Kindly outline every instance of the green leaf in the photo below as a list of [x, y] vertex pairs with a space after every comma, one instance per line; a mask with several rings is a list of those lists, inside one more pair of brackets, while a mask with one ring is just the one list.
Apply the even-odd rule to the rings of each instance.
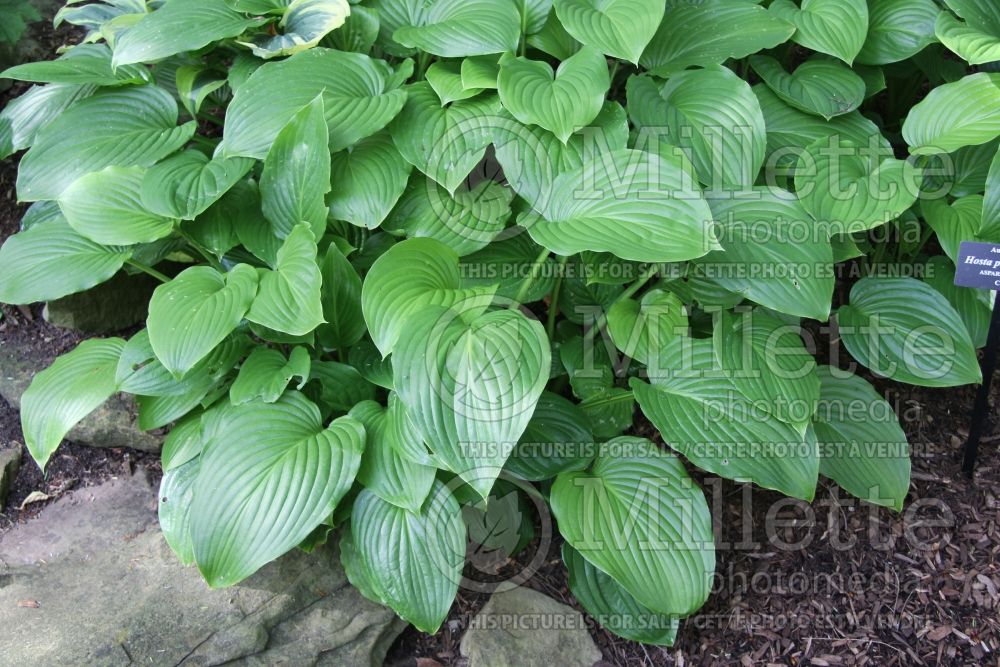
[[150, 342], [158, 360], [177, 377], [182, 376], [209, 353], [239, 325], [254, 299], [258, 284], [257, 272], [249, 265], [241, 264], [224, 274], [206, 266], [189, 267], [168, 283], [157, 287], [150, 301], [147, 323]]
[[360, 141], [350, 149], [331, 155], [331, 175], [332, 191], [327, 198], [331, 216], [368, 229], [377, 228], [388, 215], [404, 191], [413, 167], [400, 153], [388, 132], [384, 131]]
[[324, 115], [324, 103], [321, 94], [298, 112], [278, 134], [265, 159], [260, 181], [262, 212], [272, 224], [278, 238], [286, 238], [298, 224], [307, 222], [317, 239], [325, 233], [328, 210], [324, 198], [330, 187], [330, 160], [327, 146], [329, 137]]
[[529, 422], [518, 443], [505, 463], [504, 470], [522, 479], [533, 481], [546, 480], [560, 473], [585, 469], [595, 457], [597, 447], [588, 417], [577, 405], [555, 393], [546, 391], [542, 393]]
[[700, 2], [670, 2], [655, 34], [639, 60], [640, 65], [654, 74], [664, 76], [691, 66], [705, 67], [722, 63], [729, 59], [739, 59], [762, 50], [775, 47], [789, 39], [796, 30], [793, 25], [776, 17], [753, 0], [704, 0]]
[[145, 68], [134, 65], [112, 68], [110, 51], [105, 45], [93, 44], [82, 44], [72, 48], [55, 60], [40, 61], [17, 65], [0, 72], [0, 78], [7, 78], [38, 83], [91, 84], [99, 86], [113, 86], [144, 83], [151, 77]]
[[193, 221], [182, 223], [181, 229], [220, 259], [235, 246], [244, 243], [249, 251], [253, 252], [255, 248], [252, 243], [247, 243], [237, 231], [243, 230], [245, 238], [247, 228], [259, 225], [270, 233], [270, 227], [260, 211], [260, 204], [256, 186], [251, 181], [243, 180], [237, 182], [223, 195]]
[[550, 502], [562, 537], [589, 562], [610, 576], [639, 603], [664, 614], [685, 616], [696, 611], [708, 597], [715, 566], [715, 556], [711, 520], [705, 497], [688, 475], [678, 458], [659, 450], [650, 440], [628, 437], [612, 440], [602, 447], [593, 465], [587, 471], [560, 473], [552, 487]]
[[0, 114], [0, 160], [16, 152], [31, 146], [39, 129], [48, 124], [76, 102], [93, 94], [97, 87], [92, 85], [50, 84], [43, 86], [33, 86], [20, 96], [10, 101]]
[[191, 404], [198, 403], [230, 371], [242, 355], [249, 341], [243, 334], [234, 334], [227, 337], [189, 370], [181, 379], [177, 379], [157, 358], [149, 339], [148, 329], [143, 329], [133, 336], [124, 347], [117, 367], [116, 378], [120, 391], [148, 397], [184, 396]]
[[348, 414], [363, 424], [366, 432], [366, 446], [357, 477], [358, 481], [384, 501], [418, 515], [434, 483], [436, 471], [434, 467], [419, 464], [401, 456], [390, 441], [396, 431], [388, 426], [388, 417], [385, 408], [373, 401], [364, 401], [354, 406]]
[[657, 113], [640, 124], [653, 126], [654, 131], [667, 130], [664, 137], [667, 143], [683, 148], [691, 158], [701, 182], [714, 188], [725, 186], [750, 187], [764, 162], [766, 142], [765, 121], [758, 101], [748, 84], [726, 67], [710, 66], [705, 69], [677, 73], [660, 89]]
[[629, 640], [653, 645], [670, 646], [674, 644], [679, 624], [677, 618], [655, 612], [640, 603], [608, 574], [593, 565], [569, 544], [564, 542], [562, 548], [562, 557], [567, 570], [568, 587], [579, 603], [604, 629]]
[[901, 215], [913, 205], [920, 190], [921, 172], [912, 162], [885, 157], [885, 153], [862, 148], [850, 141], [830, 139], [821, 139], [807, 147], [800, 157], [795, 176], [795, 191], [803, 206], [828, 234], [849, 233], [869, 230], [893, 220]]
[[[970, 19], [962, 22], [946, 10], [939, 13], [935, 26], [935, 35], [943, 44], [971, 65], [978, 65], [1000, 60], [1000, 14], [988, 3], [979, 4], [968, 0], [957, 0], [946, 3], [959, 14]], [[988, 17], [985, 12], [993, 12]]]
[[485, 248], [502, 232], [509, 217], [513, 191], [490, 180], [481, 181], [471, 189], [461, 185], [451, 194], [431, 179], [417, 173], [411, 180], [411, 184], [383, 226], [387, 231], [404, 233], [408, 238], [427, 237], [441, 241], [462, 257]]
[[368, 53], [376, 41], [379, 31], [379, 18], [377, 10], [354, 3], [351, 7], [351, 12], [341, 27], [335, 30], [326, 37], [326, 41], [335, 48], [342, 51], [351, 51], [361, 53]]
[[[482, 92], [484, 88], [466, 88], [463, 84], [461, 70], [463, 62], [455, 61], [436, 61], [428, 68], [425, 74], [425, 79], [431, 86], [441, 101], [441, 105], [445, 106], [451, 102], [471, 98]], [[494, 79], [494, 89], [496, 86], [496, 79]]]
[[316, 380], [319, 385], [319, 393], [317, 400], [324, 412], [346, 413], [355, 405], [362, 401], [375, 399], [374, 387], [365, 380], [356, 369], [348, 365], [336, 362], [313, 361], [311, 368], [311, 380]]
[[460, 276], [457, 253], [434, 239], [411, 239], [394, 245], [376, 261], [367, 275], [362, 290], [362, 306], [365, 320], [373, 340], [384, 357], [391, 352], [404, 331], [410, 332], [409, 318], [432, 305], [439, 305], [455, 308], [471, 318], [483, 313], [493, 300], [495, 288], [490, 286], [460, 289]]
[[296, 388], [300, 390], [309, 379], [311, 359], [306, 348], [298, 346], [294, 347], [286, 361], [285, 355], [277, 350], [261, 346], [255, 348], [241, 366], [239, 373], [229, 392], [230, 402], [234, 405], [240, 405], [259, 398], [265, 403], [273, 403], [279, 399], [293, 378], [300, 378]]
[[365, 444], [363, 425], [350, 418], [337, 419], [324, 429], [318, 408], [297, 392], [289, 392], [273, 404], [254, 402], [225, 409], [205, 435], [206, 444], [191, 506], [190, 528], [195, 558], [203, 577], [213, 589], [237, 583], [299, 543], [332, 512], [354, 480]]
[[481, 91], [487, 89], [495, 89], [498, 87], [499, 67], [498, 58], [495, 54], [465, 58], [462, 62], [460, 68], [460, 76], [463, 89]]
[[52, 454], [70, 429], [116, 392], [115, 371], [125, 340], [118, 338], [84, 340], [71, 351], [58, 357], [48, 368], [37, 373], [21, 398], [21, 424], [27, 448], [32, 457], [43, 471]]
[[959, 314], [965, 324], [974, 347], [978, 349], [986, 346], [993, 305], [993, 298], [989, 290], [973, 289], [955, 285], [955, 266], [946, 256], [931, 257], [927, 262], [923, 280], [944, 296]]
[[787, 73], [778, 61], [768, 56], [751, 56], [750, 63], [754, 70], [775, 93], [788, 104], [807, 113], [821, 116], [827, 120], [857, 109], [866, 96], [866, 88], [864, 80], [843, 64], [821, 57], [815, 57], [799, 65], [792, 74]]
[[530, 46], [559, 60], [565, 60], [574, 54], [580, 48], [581, 44], [569, 34], [557, 16], [554, 10], [550, 10], [546, 20], [538, 31], [529, 35], [526, 40]]
[[109, 245], [128, 245], [151, 242], [171, 235], [177, 220], [152, 213], [143, 206], [141, 192], [146, 170], [140, 167], [112, 167], [83, 176], [75, 181], [64, 190], [58, 200], [61, 211], [70, 225], [80, 234], [98, 243]]
[[530, 419], [548, 378], [551, 364], [550, 346], [542, 326], [514, 310], [494, 311], [463, 321], [457, 312], [440, 306], [427, 305], [406, 320], [406, 336], [399, 339], [393, 353], [395, 388], [417, 430], [443, 466], [456, 473], [485, 498]]
[[982, 377], [976, 355], [968, 333], [960, 316], [941, 294], [925, 283], [912, 278], [867, 277], [855, 283], [851, 290], [850, 304], [839, 307], [837, 317], [841, 337], [847, 349], [855, 359], [879, 375], [918, 386], [939, 387], [955, 386], [981, 382]]
[[208, 96], [222, 88], [227, 83], [226, 78], [220, 76], [218, 71], [197, 65], [182, 65], [176, 69], [174, 78], [179, 100], [190, 115], [196, 116], [202, 105]]
[[246, 158], [231, 158], [217, 157], [210, 159], [198, 150], [187, 150], [168, 158], [147, 170], [141, 185], [141, 203], [150, 212], [169, 218], [192, 220], [198, 217], [217, 201], [250, 171], [254, 161]]
[[501, 102], [512, 115], [524, 124], [537, 125], [552, 132], [565, 144], [574, 132], [590, 123], [601, 111], [610, 82], [606, 60], [596, 48], [585, 47], [561, 63], [555, 71], [545, 62], [507, 55], [500, 59], [498, 90]]
[[4, 268], [0, 275], [0, 302], [11, 304], [27, 304], [39, 301], [49, 301], [93, 287], [111, 278], [131, 256], [131, 249], [121, 247], [100, 245], [79, 234], [59, 215], [56, 219], [40, 222], [25, 231], [10, 235], [0, 249], [0, 263]]
[[587, 250], [610, 252], [623, 259], [650, 262], [667, 262], [693, 259], [719, 247], [711, 228], [711, 211], [691, 182], [681, 160], [633, 150], [617, 150], [606, 154], [601, 160], [561, 174], [556, 179], [550, 199], [543, 202], [537, 217], [528, 225], [529, 233], [536, 242], [558, 254], [568, 255]]
[[196, 481], [201, 468], [201, 460], [196, 458], [169, 470], [165, 470], [159, 489], [158, 498], [158, 517], [161, 531], [168, 544], [183, 566], [190, 566], [195, 564], [194, 550], [190, 534], [190, 510]]
[[[407, 93], [398, 86], [409, 74], [412, 63], [403, 63], [395, 74], [385, 61], [372, 59], [362, 54], [341, 52], [318, 47], [297, 54], [287, 59], [268, 63], [260, 67], [237, 89], [227, 111], [222, 148], [224, 155], [236, 155], [263, 159], [277, 136], [300, 110], [321, 94], [328, 127], [331, 152], [336, 152], [381, 130], [401, 110]], [[276, 90], [282, 91], [280, 96], [273, 95]]]
[[935, 41], [935, 22], [941, 10], [934, 0], [869, 0], [869, 21], [867, 37], [861, 50], [856, 57], [856, 62], [871, 65], [878, 65], [894, 63], [911, 57]]
[[983, 144], [1000, 136], [1000, 116], [997, 112], [1000, 107], [1000, 74], [982, 72], [966, 76], [958, 81], [939, 86], [930, 91], [924, 99], [911, 108], [903, 124], [902, 132], [912, 155], [920, 155], [954, 151], [964, 146]]
[[519, 233], [507, 238], [500, 238], [479, 251], [461, 258], [461, 286], [466, 289], [473, 288], [495, 287], [497, 295], [511, 300], [515, 299], [526, 277], [535, 271], [538, 277], [529, 285], [528, 291], [522, 296], [524, 303], [539, 301], [553, 289], [557, 270], [556, 263], [551, 257], [545, 259], [540, 268], [536, 262], [542, 248], [534, 243], [527, 233]]
[[712, 252], [697, 261], [699, 274], [710, 278], [726, 289], [739, 294], [754, 302], [782, 313], [824, 321], [828, 320], [834, 287], [833, 253], [831, 244], [824, 234], [818, 232], [815, 222], [792, 193], [776, 188], [754, 188], [755, 197], [746, 199], [726, 197], [712, 198], [708, 200], [717, 224], [716, 231], [722, 250]]
[[992, 239], [1000, 237], [1000, 147], [997, 152], [990, 166], [985, 185], [985, 192], [982, 219], [980, 227], [980, 231], [984, 238]]
[[[402, 618], [424, 632], [435, 633], [447, 616], [457, 592], [466, 551], [466, 530], [459, 505], [446, 486], [436, 480], [420, 513], [414, 513], [385, 502], [369, 489], [363, 490], [355, 500], [350, 527], [341, 542], [344, 553], [343, 562], [350, 581], [367, 595], [390, 607]], [[350, 546], [344, 550], [345, 539]]]
[[321, 267], [322, 281], [321, 300], [325, 322], [316, 331], [319, 342], [326, 347], [342, 349], [353, 345], [361, 339], [367, 331], [362, 311], [361, 299], [362, 283], [361, 278], [344, 255], [334, 244], [330, 244]]
[[[516, 50], [519, 40], [521, 23], [519, 14], [511, 0], [433, 0], [429, 2], [418, 0], [407, 0], [401, 3], [408, 15], [406, 22], [394, 30], [391, 37], [406, 48], [415, 48], [441, 57], [460, 57], [490, 54]], [[390, 3], [381, 0], [373, 5], [378, 9]]]
[[869, 10], [866, 0], [801, 0], [801, 9], [789, 0], [775, 0], [768, 10], [778, 17], [791, 23], [797, 28], [791, 39], [804, 47], [834, 56], [851, 65], [865, 43], [869, 24]]
[[274, 270], [262, 270], [258, 293], [246, 315], [247, 320], [275, 330], [295, 336], [305, 335], [324, 322], [321, 295], [322, 276], [317, 261], [318, 248], [312, 233], [307, 224], [300, 224], [293, 228], [278, 251]]
[[390, 357], [383, 358], [379, 350], [370, 339], [366, 337], [350, 348], [348, 352], [348, 361], [365, 379], [373, 384], [386, 389], [393, 389], [393, 375]]
[[641, 410], [659, 431], [668, 445], [700, 468], [729, 479], [752, 482], [764, 488], [774, 489], [793, 497], [811, 500], [814, 496], [819, 464], [815, 436], [810, 427], [803, 435], [798, 426], [783, 422], [758, 409], [733, 383], [716, 362], [711, 341], [680, 339], [663, 350], [655, 373], [650, 370], [651, 385], [634, 378], [629, 381]]
[[[173, 426], [164, 440], [161, 456], [161, 465], [165, 473], [178, 468], [200, 456], [203, 448], [202, 431], [202, 419], [204, 412], [197, 410], [184, 417]], [[119, 372], [122, 367], [119, 363]], [[223, 406], [224, 402], [218, 405]]]
[[122, 32], [115, 42], [113, 64], [115, 68], [135, 63], [156, 61], [187, 51], [195, 51], [216, 41], [237, 36], [250, 28], [264, 24], [265, 18], [250, 18], [232, 8], [223, 0], [171, 0], [150, 13], [145, 15], [132, 27]]
[[959, 262], [959, 246], [964, 241], [986, 241], [990, 240], [981, 237], [980, 228], [983, 218], [984, 198], [980, 195], [969, 195], [956, 200], [949, 204], [943, 199], [926, 199], [921, 204], [921, 211], [926, 222], [934, 230], [941, 248], [953, 262]]
[[569, 34], [585, 45], [594, 47], [607, 55], [637, 64], [642, 53], [652, 39], [664, 15], [664, 2], [657, 0], [554, 0], [553, 4], [556, 14]]
[[607, 327], [615, 346], [624, 354], [646, 365], [670, 339], [687, 334], [688, 320], [686, 308], [677, 296], [670, 292], [659, 290], [650, 290], [639, 300], [629, 298], [616, 300], [607, 313]]
[[618, 436], [628, 429], [632, 428], [635, 408], [635, 400], [632, 392], [621, 388], [612, 388], [586, 398], [580, 404], [580, 408], [593, 424], [595, 438], [608, 438]]
[[351, 11], [347, 0], [290, 0], [279, 24], [281, 34], [261, 36], [252, 42], [239, 42], [249, 47], [256, 56], [266, 59], [290, 55], [315, 47], [327, 34], [343, 25]]
[[823, 365], [818, 373], [821, 383], [820, 406], [814, 425], [821, 452], [820, 472], [860, 499], [901, 510], [909, 487], [911, 467], [907, 439], [890, 404], [863, 378]]
[[472, 99], [453, 102], [445, 109], [427, 81], [408, 86], [408, 97], [405, 105], [389, 129], [398, 150], [408, 162], [453, 193], [483, 157], [487, 147], [492, 141], [492, 126], [501, 111], [499, 98], [494, 94], [482, 95]]
[[148, 167], [183, 146], [195, 132], [196, 126], [193, 121], [177, 127], [177, 102], [164, 90], [154, 86], [141, 86], [102, 91], [73, 105], [49, 124], [40, 129], [31, 148], [20, 162], [17, 182], [18, 198], [24, 201], [54, 200], [72, 183], [82, 176], [109, 166], [129, 167], [133, 166]]

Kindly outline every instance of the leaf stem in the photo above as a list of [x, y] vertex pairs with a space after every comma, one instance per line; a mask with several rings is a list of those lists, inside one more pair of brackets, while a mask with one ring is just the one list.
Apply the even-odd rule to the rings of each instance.
[[199, 243], [189, 234], [178, 227], [177, 232], [185, 241], [185, 242], [200, 254], [212, 267], [221, 272], [226, 273], [225, 269], [213, 254], [207, 249]]
[[530, 274], [524, 278], [514, 299], [508, 308], [512, 310], [519, 308], [533, 283], [537, 279], [540, 268], [549, 256], [550, 252], [548, 249], [543, 249], [532, 264]]
[[130, 266], [151, 276], [163, 283], [170, 282], [171, 278], [147, 265], [137, 261], [129, 259], [126, 263]]
[[[630, 298], [641, 289], [654, 277], [659, 273], [661, 267], [657, 264], [653, 264], [640, 274], [639, 278], [616, 298], [612, 304], [611, 307], [623, 300]], [[607, 322], [607, 309], [600, 314], [591, 330], [596, 331], [603, 329]]]
[[559, 300], [565, 266], [569, 256], [561, 256], [558, 261], [558, 269], [548, 309], [546, 327], [547, 337], [551, 340], [554, 334], [556, 319], [558, 311]]

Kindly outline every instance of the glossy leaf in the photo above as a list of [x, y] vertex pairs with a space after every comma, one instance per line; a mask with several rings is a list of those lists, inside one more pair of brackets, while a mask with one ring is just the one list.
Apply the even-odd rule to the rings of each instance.
[[553, 5], [557, 16], [569, 34], [585, 45], [594, 47], [607, 55], [636, 63], [656, 31], [664, 14], [664, 3], [658, 0], [554, 0]]
[[768, 10], [778, 17], [788, 21], [797, 28], [791, 40], [807, 48], [834, 56], [850, 65], [863, 46], [867, 36], [869, 17], [869, 9], [866, 0], [802, 0], [799, 8], [790, 0], [775, 0]]
[[321, 295], [321, 274], [317, 261], [317, 245], [312, 233], [307, 225], [301, 224], [293, 228], [278, 251], [274, 269], [261, 272], [258, 292], [245, 317], [250, 321], [293, 336], [305, 335], [324, 322]]
[[800, 65], [790, 74], [773, 58], [766, 56], [751, 56], [750, 62], [754, 70], [775, 93], [786, 103], [805, 112], [821, 116], [827, 120], [857, 109], [866, 96], [865, 81], [849, 68], [835, 61], [818, 58], [811, 59]]
[[920, 102], [910, 110], [903, 124], [902, 132], [912, 154], [917, 155], [951, 152], [964, 146], [983, 144], [1000, 135], [1000, 74], [981, 72], [966, 76], [958, 81], [936, 87]]
[[175, 227], [176, 220], [147, 210], [142, 202], [142, 188], [146, 170], [140, 167], [108, 167], [102, 170], [82, 176], [66, 188], [59, 197], [59, 206], [68, 223], [80, 234], [98, 243], [109, 245], [129, 245], [152, 242], [170, 235]]

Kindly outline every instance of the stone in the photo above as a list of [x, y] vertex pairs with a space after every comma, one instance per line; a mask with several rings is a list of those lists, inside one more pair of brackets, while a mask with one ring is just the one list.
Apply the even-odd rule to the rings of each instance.
[[[77, 424], [67, 435], [68, 440], [89, 446], [118, 448], [125, 447], [151, 452], [158, 452], [161, 448], [163, 436], [157, 433], [143, 432], [138, 428], [136, 407], [131, 397], [120, 394], [112, 397]], [[19, 408], [21, 396], [36, 373], [48, 367], [52, 359], [31, 346], [23, 343], [5, 341], [0, 344], [0, 396], [15, 408]]]
[[166, 544], [156, 524], [156, 494], [141, 467], [134, 476], [71, 492], [43, 509], [38, 517], [0, 536], [0, 628], [17, 628], [17, 632], [0, 632], [0, 653], [3, 664], [148, 665], [208, 666], [221, 664], [252, 665], [381, 665], [391, 644], [406, 625], [392, 611], [367, 600], [347, 582], [335, 547], [320, 547], [310, 555], [296, 549], [232, 588], [209, 590], [195, 567], [183, 568]]
[[74, 330], [89, 334], [107, 334], [123, 330], [144, 321], [147, 314], [148, 304], [154, 290], [160, 282], [145, 274], [130, 275], [124, 271], [118, 273], [111, 279], [91, 289], [64, 297], [47, 303], [43, 311], [43, 316], [46, 321], [55, 326]]
[[14, 442], [12, 447], [5, 447], [0, 446], [0, 512], [5, 508], [6, 499], [11, 489], [19, 471], [22, 456], [20, 443]]
[[556, 665], [567, 667], [589, 667], [602, 660], [602, 655], [589, 633], [583, 616], [576, 610], [532, 589], [518, 587], [510, 590], [494, 593], [479, 613], [474, 617], [460, 643], [461, 653], [469, 659], [469, 667], [506, 667], [512, 665], [523, 667], [549, 667]]

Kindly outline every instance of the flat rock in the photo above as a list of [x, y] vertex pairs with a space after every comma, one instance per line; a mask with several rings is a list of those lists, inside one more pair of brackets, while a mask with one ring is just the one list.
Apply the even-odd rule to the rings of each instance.
[[[112, 397], [86, 417], [69, 432], [66, 439], [89, 446], [118, 448], [125, 447], [157, 453], [162, 446], [162, 435], [144, 432], [138, 428], [135, 404], [130, 397], [119, 394]], [[4, 341], [0, 346], [0, 395], [14, 407], [19, 409], [21, 396], [36, 373], [48, 367], [52, 360], [28, 345]]]
[[38, 517], [0, 537], [0, 655], [4, 664], [70, 665], [215, 665], [227, 662], [242, 665], [381, 665], [389, 646], [406, 625], [389, 610], [365, 599], [348, 583], [335, 548], [321, 547], [309, 555], [297, 550], [270, 564], [237, 586], [211, 591], [194, 568], [185, 568], [178, 562], [163, 539], [156, 523], [156, 495], [142, 469], [133, 476], [74, 491], [42, 510]]
[[147, 315], [148, 303], [159, 282], [145, 274], [130, 275], [123, 270], [107, 281], [91, 289], [64, 297], [47, 303], [43, 311], [43, 318], [52, 325], [91, 334], [106, 334], [123, 330], [144, 321]]
[[590, 667], [602, 659], [602, 655], [588, 632], [584, 619], [578, 611], [532, 589], [519, 587], [507, 591], [494, 593], [484, 607], [471, 622], [460, 644], [461, 653], [468, 658], [470, 667], [507, 667], [511, 665], [522, 667], [549, 667], [556, 665], [567, 667]]

